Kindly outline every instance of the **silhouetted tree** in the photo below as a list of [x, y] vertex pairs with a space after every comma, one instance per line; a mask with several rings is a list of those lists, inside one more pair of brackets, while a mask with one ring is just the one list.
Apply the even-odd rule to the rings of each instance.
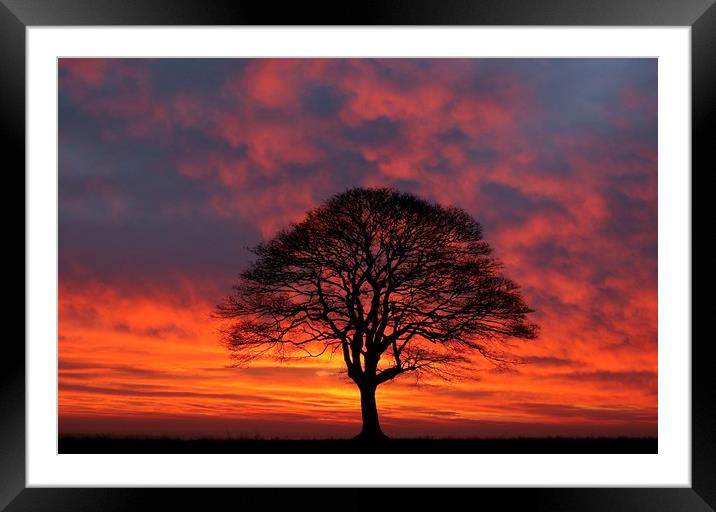
[[242, 274], [234, 292], [217, 310], [218, 316], [231, 320], [222, 337], [239, 365], [267, 353], [283, 357], [296, 350], [309, 357], [340, 352], [348, 374], [360, 390], [363, 426], [359, 438], [382, 438], [375, 397], [377, 386], [407, 372], [430, 372], [445, 376], [453, 375], [470, 351], [477, 351], [490, 360], [504, 362], [494, 343], [512, 337], [528, 339], [536, 337], [536, 326], [526, 321], [526, 315], [531, 312], [521, 297], [517, 285], [500, 274], [501, 264], [491, 256], [491, 248], [482, 238], [482, 227], [462, 209], [432, 204], [415, 196], [386, 188], [376, 189], [355, 188], [334, 196], [323, 205], [308, 212], [304, 220], [277, 234], [273, 239], [252, 249], [258, 259]]

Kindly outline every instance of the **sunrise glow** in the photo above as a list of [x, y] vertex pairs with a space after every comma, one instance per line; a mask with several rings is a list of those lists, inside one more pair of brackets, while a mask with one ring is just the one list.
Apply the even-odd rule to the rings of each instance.
[[505, 266], [504, 273], [519, 284], [541, 330], [538, 340], [516, 341], [505, 350], [523, 362], [504, 370], [475, 355], [473, 378], [450, 382], [406, 376], [379, 388], [377, 398], [383, 429], [391, 436], [657, 436], [657, 61], [653, 59], [59, 59], [59, 433], [87, 433], [194, 436], [348, 437], [360, 428], [359, 392], [346, 376], [340, 355], [283, 362], [265, 358], [245, 368], [233, 368], [212, 313], [253, 256], [245, 249], [267, 239], [333, 195], [353, 186], [390, 186], [442, 204], [462, 207], [484, 226], [484, 236]]

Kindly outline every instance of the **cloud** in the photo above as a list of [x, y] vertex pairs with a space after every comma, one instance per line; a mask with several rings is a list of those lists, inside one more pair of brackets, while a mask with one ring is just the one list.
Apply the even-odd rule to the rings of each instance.
[[567, 419], [574, 418], [585, 420], [637, 422], [648, 422], [653, 421], [653, 415], [656, 410], [648, 410], [618, 407], [594, 407], [573, 405], [530, 402], [506, 407], [524, 411], [533, 412], [542, 416], [551, 417], [559, 417]]
[[346, 94], [339, 89], [329, 84], [318, 84], [309, 87], [303, 94], [301, 98], [301, 104], [307, 113], [324, 117], [336, 115], [340, 110], [348, 99]]
[[563, 367], [571, 367], [583, 365], [584, 363], [567, 358], [551, 356], [528, 356], [521, 359], [524, 363], [544, 366]]
[[399, 136], [401, 123], [386, 116], [381, 116], [374, 119], [365, 121], [356, 126], [350, 126], [346, 127], [344, 132], [348, 140], [355, 144], [371, 147], [388, 144], [395, 141]]
[[653, 371], [594, 371], [590, 372], [577, 372], [556, 376], [555, 377], [561, 379], [582, 382], [595, 382], [612, 386], [624, 386], [641, 389], [655, 389], [657, 381], [657, 373]]

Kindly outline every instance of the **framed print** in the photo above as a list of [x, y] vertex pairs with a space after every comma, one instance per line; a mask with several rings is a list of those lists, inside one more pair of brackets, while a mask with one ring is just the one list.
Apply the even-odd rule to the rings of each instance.
[[[499, 499], [504, 506], [559, 510], [712, 510], [715, 505], [713, 384], [704, 340], [692, 335], [691, 168], [713, 165], [705, 127], [713, 117], [715, 8], [710, 1], [679, 3], [550, 2], [537, 10], [514, 2], [386, 4], [350, 13], [260, 9], [245, 4], [185, 2], [134, 4], [2, 1], [4, 133], [26, 176], [26, 336], [3, 361], [2, 507], [12, 510], [136, 509], [162, 504], [197, 507], [220, 496], [251, 504], [301, 499], [311, 489], [270, 492], [255, 487], [325, 487], [351, 509], [372, 506], [375, 487], [441, 487]], [[424, 498], [413, 490], [402, 506]]]

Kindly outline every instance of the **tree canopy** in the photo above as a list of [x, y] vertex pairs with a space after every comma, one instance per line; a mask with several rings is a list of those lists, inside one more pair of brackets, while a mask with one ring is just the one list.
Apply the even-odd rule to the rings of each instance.
[[223, 332], [223, 339], [237, 363], [244, 363], [263, 355], [285, 356], [298, 353], [313, 358], [329, 352], [341, 354], [349, 376], [364, 393], [373, 393], [378, 385], [408, 372], [430, 372], [448, 376], [475, 351], [494, 361], [504, 361], [498, 346], [509, 338], [533, 339], [538, 328], [526, 319], [531, 310], [524, 301], [516, 284], [501, 274], [502, 266], [483, 237], [481, 225], [461, 208], [440, 205], [389, 188], [355, 188], [334, 196], [322, 205], [308, 212], [303, 220], [284, 229], [272, 239], [254, 248], [255, 262], [241, 274], [232, 294], [217, 309], [218, 316], [232, 320]]

